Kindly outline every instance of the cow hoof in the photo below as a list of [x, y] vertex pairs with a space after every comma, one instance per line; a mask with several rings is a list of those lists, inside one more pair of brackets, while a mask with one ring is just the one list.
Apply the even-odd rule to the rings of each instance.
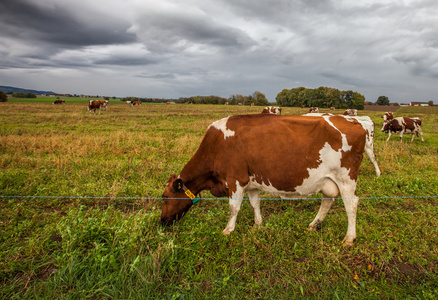
[[312, 223], [310, 224], [307, 230], [310, 231], [316, 231], [314, 232], [321, 230], [322, 226], [322, 223], [320, 221], [316, 221], [318, 222]]
[[353, 241], [347, 241], [345, 238], [342, 242], [342, 245], [345, 247], [352, 247], [354, 245]]
[[222, 235], [230, 235], [231, 231], [227, 229], [226, 229], [225, 230], [224, 229], [222, 233], [224, 234]]

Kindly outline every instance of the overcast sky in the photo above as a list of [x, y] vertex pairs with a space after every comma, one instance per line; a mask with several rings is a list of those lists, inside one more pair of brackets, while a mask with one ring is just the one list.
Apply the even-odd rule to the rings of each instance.
[[429, 101], [438, 102], [438, 0], [404, 0], [331, 0], [187, 0], [0, 0], [0, 85], [4, 85], [63, 93], [100, 95], [175, 98], [199, 95], [214, 95], [228, 98], [232, 94], [248, 95], [256, 91], [263, 92], [272, 103], [280, 90], [303, 86], [311, 89], [323, 86], [356, 91], [364, 95], [367, 101], [375, 102], [380, 95], [388, 96], [390, 102]]

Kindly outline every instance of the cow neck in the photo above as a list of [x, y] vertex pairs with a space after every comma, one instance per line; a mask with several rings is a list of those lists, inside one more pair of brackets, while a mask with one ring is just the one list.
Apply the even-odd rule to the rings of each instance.
[[207, 168], [196, 165], [189, 162], [183, 169], [180, 174], [180, 178], [182, 179], [184, 184], [194, 195], [198, 195], [202, 190], [208, 189], [207, 182], [209, 177], [208, 173], [204, 172]]

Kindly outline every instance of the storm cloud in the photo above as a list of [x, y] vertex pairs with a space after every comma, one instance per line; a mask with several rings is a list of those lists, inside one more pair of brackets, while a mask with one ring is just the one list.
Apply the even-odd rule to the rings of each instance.
[[387, 1], [369, 0], [365, 1], [293, 0], [254, 1], [246, 0], [229, 1], [221, 0], [156, 1], [124, 0], [80, 0], [69, 2], [58, 0], [16, 0], [0, 2], [0, 84], [69, 93], [98, 94], [112, 96], [130, 96], [174, 98], [197, 95], [213, 95], [228, 97], [233, 94], [250, 94], [255, 91], [262, 91], [271, 102], [282, 89], [302, 86], [310, 88], [324, 86], [357, 91], [373, 102], [381, 95], [386, 95], [393, 102], [425, 101], [433, 100], [437, 104], [438, 49], [438, 2], [432, 0], [414, 1]]

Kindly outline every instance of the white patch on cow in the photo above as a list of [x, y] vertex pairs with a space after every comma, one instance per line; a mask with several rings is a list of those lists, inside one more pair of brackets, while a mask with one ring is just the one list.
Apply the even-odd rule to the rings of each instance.
[[[347, 185], [355, 188], [357, 182], [350, 178], [349, 173], [350, 170], [344, 167], [341, 167], [342, 152], [334, 150], [329, 143], [325, 143], [324, 147], [320, 151], [320, 165], [316, 168], [312, 169], [308, 168], [309, 177], [304, 180], [302, 185], [294, 189], [302, 195], [310, 195], [321, 191], [328, 196], [336, 196], [337, 192], [333, 188], [332, 182], [338, 185], [336, 178], [342, 178], [343, 182], [342, 185]], [[326, 182], [328, 178], [330, 181]]]
[[[351, 116], [339, 115], [345, 119], [350, 122], [354, 122], [354, 120], [357, 120], [366, 132], [366, 139], [365, 152], [373, 164], [375, 168], [376, 175], [378, 178], [381, 174], [381, 172], [376, 159], [374, 152], [374, 123], [369, 116]], [[303, 116], [317, 116], [321, 117], [326, 116], [335, 116], [334, 114], [320, 113], [308, 113]], [[383, 132], [383, 127], [382, 130]]]
[[331, 126], [337, 130], [341, 135], [342, 139], [342, 150], [346, 152], [346, 151], [350, 151], [352, 147], [351, 145], [348, 145], [347, 139], [345, 134], [340, 131], [330, 120], [330, 116], [322, 116], [325, 121]]
[[229, 117], [227, 117], [220, 120], [214, 122], [208, 127], [210, 128], [211, 126], [221, 131], [224, 135], [224, 139], [226, 139], [235, 135], [235, 132], [227, 128], [227, 122]]

